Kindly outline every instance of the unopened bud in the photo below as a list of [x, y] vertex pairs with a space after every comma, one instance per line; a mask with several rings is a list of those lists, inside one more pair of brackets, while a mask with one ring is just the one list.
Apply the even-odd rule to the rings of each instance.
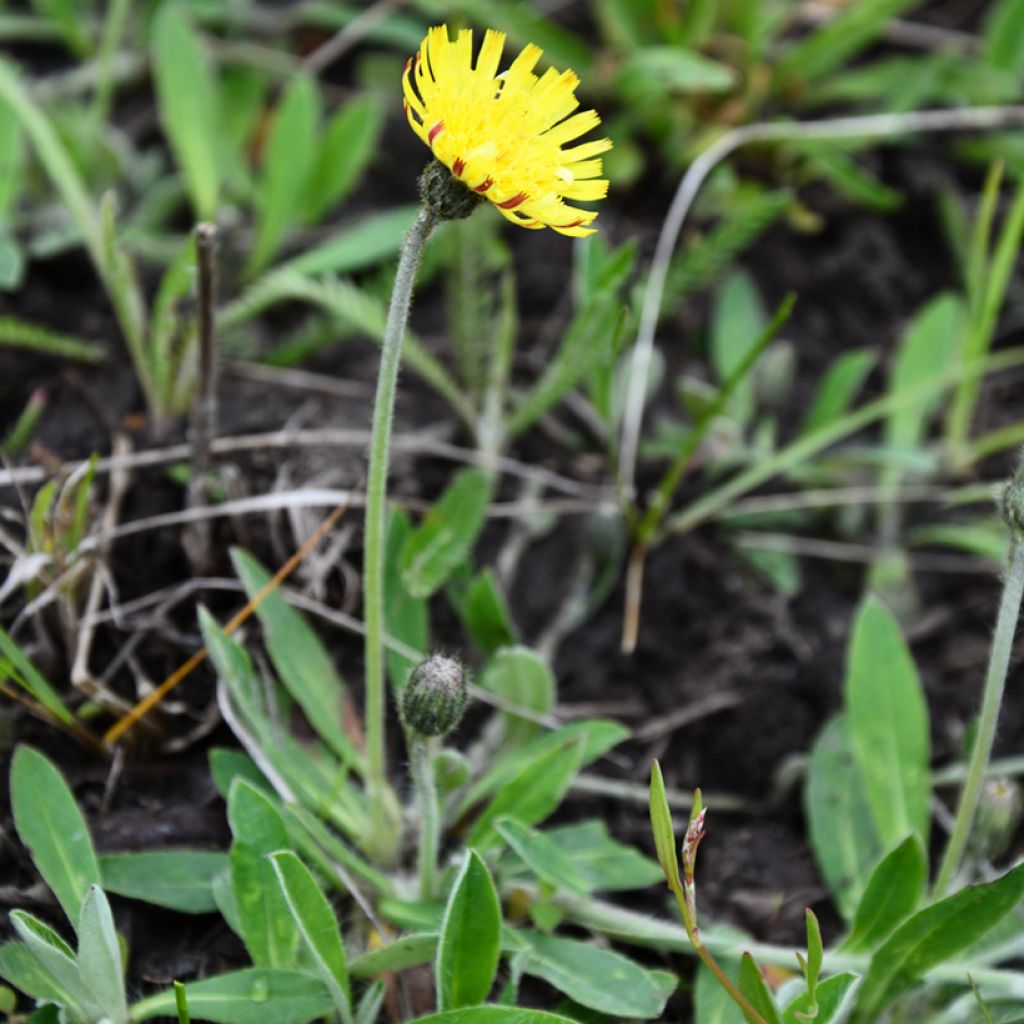
[[413, 669], [401, 694], [401, 718], [408, 732], [428, 737], [440, 737], [448, 734], [460, 721], [467, 702], [467, 686], [465, 670], [458, 660], [441, 655], [433, 655]]
[[467, 218], [483, 200], [483, 196], [471, 189], [461, 181], [441, 161], [433, 160], [422, 172], [419, 181], [421, 199], [439, 220], [455, 220]]
[[1003, 517], [1015, 540], [1024, 540], [1024, 453], [1023, 453], [1014, 474], [1004, 487], [1000, 499], [1000, 508]]
[[972, 834], [972, 844], [978, 855], [990, 860], [997, 858], [1007, 850], [1021, 821], [1022, 811], [1022, 797], [1020, 787], [1010, 778], [990, 778], [983, 784]]

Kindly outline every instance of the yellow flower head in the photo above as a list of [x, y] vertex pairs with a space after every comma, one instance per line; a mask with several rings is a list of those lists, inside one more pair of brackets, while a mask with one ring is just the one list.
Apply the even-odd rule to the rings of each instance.
[[574, 92], [580, 80], [570, 69], [560, 73], [551, 67], [538, 77], [533, 71], [543, 51], [530, 43], [504, 72], [497, 74], [506, 35], [488, 29], [474, 67], [472, 30], [461, 30], [452, 42], [446, 25], [430, 29], [416, 57], [407, 62], [403, 82], [406, 115], [414, 131], [455, 176], [468, 187], [491, 201], [506, 218], [526, 228], [550, 227], [567, 236], [591, 235], [596, 212], [568, 206], [564, 200], [596, 200], [606, 197], [609, 182], [601, 178], [602, 162], [597, 156], [612, 147], [609, 138], [562, 148], [601, 123], [595, 110], [573, 113], [580, 104]]

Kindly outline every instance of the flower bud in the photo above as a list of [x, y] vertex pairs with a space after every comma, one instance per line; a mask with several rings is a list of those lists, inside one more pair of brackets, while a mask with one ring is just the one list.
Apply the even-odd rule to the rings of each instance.
[[465, 670], [458, 660], [441, 655], [433, 655], [413, 669], [402, 692], [400, 710], [402, 721], [409, 732], [427, 737], [446, 736], [460, 721], [467, 702], [467, 686]]
[[998, 858], [1009, 848], [1021, 820], [1023, 807], [1020, 787], [1012, 779], [997, 777], [986, 780], [981, 790], [976, 817], [971, 837], [971, 846], [978, 855], [989, 860]]
[[423, 202], [439, 220], [455, 220], [467, 218], [483, 200], [483, 196], [471, 189], [452, 174], [448, 167], [437, 159], [426, 166], [419, 179], [420, 196]]

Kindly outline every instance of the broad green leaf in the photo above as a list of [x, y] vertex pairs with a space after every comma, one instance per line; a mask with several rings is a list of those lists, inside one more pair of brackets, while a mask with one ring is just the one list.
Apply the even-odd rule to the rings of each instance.
[[870, 349], [857, 349], [840, 355], [830, 366], [816, 392], [800, 429], [800, 435], [808, 435], [845, 414], [850, 408], [876, 362], [876, 353]]
[[[0, 626], [0, 652], [15, 671], [13, 679], [61, 721], [69, 725], [75, 725], [75, 718], [50, 683], [42, 675], [9, 634]], [[2, 334], [2, 324], [0, 324], [0, 334]]]
[[[363, 760], [341, 726], [346, 689], [320, 639], [303, 617], [289, 605], [279, 589], [275, 588], [258, 605], [257, 614], [263, 627], [265, 646], [283, 685], [304, 711], [310, 724], [345, 764], [357, 770], [362, 771]], [[271, 580], [271, 575], [248, 553], [236, 548], [231, 553], [233, 565], [249, 597], [253, 598]]]
[[859, 979], [857, 975], [844, 972], [830, 977], [820, 983], [816, 990], [817, 1013], [811, 1018], [811, 1008], [806, 991], [795, 998], [786, 1008], [782, 1016], [783, 1024], [824, 1024], [830, 1024], [835, 1020], [849, 990]]
[[[946, 293], [933, 298], [916, 314], [903, 335], [889, 377], [889, 392], [894, 395], [912, 391], [938, 379], [955, 358], [964, 325], [964, 308], [962, 300], [956, 295]], [[939, 403], [942, 396], [937, 394], [930, 402], [919, 402], [893, 411], [886, 421], [885, 440], [889, 447], [911, 449], [919, 446], [924, 437], [929, 415]]]
[[14, 754], [11, 770], [11, 801], [16, 828], [21, 839], [31, 852], [34, 864], [73, 924], [77, 926], [83, 900], [90, 886], [102, 884], [100, 869], [87, 826], [70, 790], [57, 768], [43, 755], [29, 746], [21, 745]]
[[653, 835], [659, 863], [671, 889], [681, 891], [682, 887], [679, 869], [674, 828], [666, 794], [662, 773], [658, 761], [653, 761], [651, 773], [649, 807]]
[[23, 941], [24, 945], [46, 974], [59, 989], [67, 993], [73, 1006], [82, 1008], [86, 1014], [95, 1008], [89, 990], [82, 982], [74, 952], [58, 934], [44, 922], [23, 910], [15, 910], [10, 913], [10, 922], [17, 936]]
[[508, 786], [537, 762], [547, 757], [553, 750], [562, 748], [578, 741], [582, 744], [581, 767], [587, 765], [627, 738], [629, 733], [621, 724], [607, 720], [595, 719], [572, 724], [537, 736], [522, 747], [503, 757], [487, 769], [482, 777], [469, 789], [460, 802], [456, 816], [460, 817], [484, 799]]
[[60, 978], [54, 976], [25, 943], [11, 941], [0, 944], [0, 976], [22, 992], [37, 1000], [52, 1000], [72, 1010], [84, 1013], [76, 998], [76, 986], [70, 990], [63, 985]]
[[374, 265], [397, 252], [407, 231], [419, 210], [419, 206], [402, 206], [366, 217], [352, 225], [343, 227], [336, 237], [286, 262], [281, 268], [309, 275], [328, 273], [342, 275]]
[[1019, 865], [1003, 877], [988, 884], [969, 886], [919, 912], [899, 927], [875, 953], [857, 995], [853, 1020], [862, 1024], [877, 1020], [882, 1010], [899, 994], [925, 975], [930, 969], [956, 955], [994, 926], [1015, 907], [1024, 892], [1024, 865]]
[[173, 0], [160, 6], [153, 23], [151, 44], [154, 80], [160, 119], [183, 175], [197, 218], [212, 221], [216, 216], [220, 183], [219, 144], [217, 134], [218, 106], [218, 86], [209, 59], [194, 31], [183, 6]]
[[258, 191], [259, 215], [256, 234], [247, 265], [247, 276], [253, 277], [266, 267], [277, 250], [288, 226], [296, 219], [302, 197], [313, 163], [313, 154], [319, 118], [319, 96], [315, 80], [308, 75], [300, 74], [291, 78], [274, 113], [265, 151], [262, 178]]
[[579, 1024], [574, 1019], [547, 1012], [510, 1006], [488, 1005], [446, 1011], [417, 1018], [411, 1024]]
[[337, 1012], [345, 1020], [351, 1017], [351, 1001], [346, 958], [337, 920], [332, 909], [312, 874], [297, 856], [290, 851], [281, 851], [271, 855], [271, 861], [289, 911], [298, 929], [304, 945], [314, 964], [317, 973], [329, 990]]
[[481, 469], [470, 467], [459, 471], [440, 498], [406, 540], [402, 552], [403, 581], [409, 594], [419, 598], [427, 598], [444, 584], [452, 571], [466, 560], [484, 523], [493, 485], [492, 477]]
[[[184, 986], [190, 1014], [194, 1020], [209, 1021], [215, 1024], [307, 1024], [330, 1013], [333, 1007], [328, 990], [318, 978], [296, 972], [261, 968], [252, 968], [204, 979]], [[132, 1020], [136, 1022], [162, 1016], [176, 1016], [175, 990], [169, 989], [138, 1002], [130, 1008]]]
[[381, 975], [428, 963], [435, 958], [440, 936], [436, 932], [408, 934], [380, 948], [363, 954], [349, 963], [349, 972], [352, 978], [365, 980], [375, 978]]
[[[218, 792], [223, 799], [227, 799], [233, 779], [237, 776], [242, 776], [259, 789], [269, 794], [273, 794], [273, 789], [252, 758], [238, 750], [222, 747], [212, 747], [209, 752], [210, 772]], [[206, 609], [200, 609], [201, 618]]]
[[633, 847], [619, 842], [610, 835], [607, 826], [603, 821], [592, 820], [544, 830], [544, 834], [571, 862], [578, 875], [584, 880], [588, 890], [594, 892], [625, 891], [647, 887], [661, 881], [664, 877], [659, 865]]
[[[429, 645], [429, 623], [426, 599], [411, 597], [402, 581], [401, 551], [413, 528], [404, 510], [394, 508], [389, 515], [385, 548], [385, 571], [384, 592], [386, 633], [391, 637], [419, 652], [427, 652]], [[389, 678], [395, 693], [400, 692], [409, 673], [417, 662], [411, 657], [389, 648], [386, 653]]]
[[878, 600], [869, 597], [862, 605], [855, 620], [848, 649], [845, 690], [850, 742], [880, 839], [886, 847], [892, 848], [913, 832], [926, 845], [930, 821], [929, 738], [927, 708], [913, 661], [895, 618]]
[[[712, 364], [720, 384], [728, 381], [742, 364], [752, 348], [757, 345], [766, 323], [766, 317], [757, 287], [752, 277], [743, 269], [735, 269], [723, 282], [715, 293], [710, 334], [710, 351]], [[736, 385], [730, 404], [739, 423], [747, 423], [753, 413], [753, 381], [748, 371], [748, 376]]]
[[474, 641], [487, 654], [493, 654], [499, 647], [516, 644], [516, 634], [505, 596], [491, 568], [485, 568], [475, 576], [466, 590], [463, 614], [467, 630]]
[[213, 913], [218, 910], [212, 891], [213, 878], [229, 868], [227, 855], [219, 851], [184, 849], [172, 849], [104, 854], [99, 857], [104, 889], [118, 895], [150, 903], [183, 913]]
[[581, 766], [583, 751], [581, 740], [568, 740], [527, 764], [523, 771], [501, 789], [476, 820], [469, 836], [468, 844], [482, 848], [493, 845], [497, 838], [493, 823], [499, 818], [508, 816], [517, 818], [527, 825], [532, 825], [544, 820], [560, 803]]
[[844, 950], [854, 952], [871, 951], [916, 909], [923, 896], [927, 877], [927, 860], [919, 838], [912, 834], [885, 857], [874, 870], [862, 897], [849, 935], [843, 945]]
[[[761, 971], [749, 953], [742, 954], [738, 976], [738, 988], [757, 1012], [766, 1024], [780, 1024], [780, 1015], [776, 1003]], [[746, 1015], [750, 1024], [754, 1024], [754, 1018]]]
[[861, 777], [850, 744], [847, 716], [839, 716], [826, 725], [812, 747], [804, 794], [804, 803], [811, 842], [822, 873], [832, 891], [840, 911], [848, 920], [853, 918], [874, 865], [883, 852]]
[[618, 953], [576, 940], [528, 932], [518, 932], [529, 943], [530, 951], [524, 966], [525, 973], [541, 978], [580, 1004], [611, 1016], [638, 1019], [659, 1017], [675, 984], [674, 977], [669, 989], [665, 973], [646, 970], [632, 960]]
[[[557, 698], [554, 674], [546, 660], [536, 652], [524, 647], [517, 646], [500, 649], [485, 666], [479, 678], [479, 685], [485, 690], [508, 702], [542, 714], [550, 712], [554, 706]], [[537, 733], [540, 727], [537, 723], [510, 712], [503, 713], [506, 727], [506, 739], [511, 747], [520, 745]]]
[[369, 97], [360, 97], [348, 103], [332, 117], [325, 129], [317, 158], [306, 187], [302, 210], [304, 222], [315, 223], [351, 191], [373, 156], [382, 123], [381, 113], [377, 104]]
[[268, 855], [291, 847], [286, 827], [275, 806], [268, 797], [243, 779], [236, 779], [229, 794], [228, 817], [234, 839], [229, 854], [231, 883], [241, 934], [255, 966], [287, 969], [294, 965], [301, 937], [289, 911]]
[[442, 922], [436, 962], [436, 981], [438, 1005], [441, 1010], [451, 1010], [475, 1005], [485, 1000], [493, 984], [500, 954], [501, 924], [501, 910], [496, 889], [485, 864], [475, 850], [469, 849], [453, 885]]
[[112, 1024], [127, 1024], [128, 1014], [125, 993], [124, 968], [119, 940], [108, 901], [102, 889], [97, 885], [92, 885], [83, 901], [78, 928], [78, 967], [83, 986], [102, 1009], [104, 1017]]
[[496, 830], [522, 860], [537, 876], [551, 885], [557, 890], [566, 890], [584, 896], [588, 890], [586, 881], [576, 869], [573, 862], [546, 833], [532, 829], [513, 818], [505, 817], [494, 822]]

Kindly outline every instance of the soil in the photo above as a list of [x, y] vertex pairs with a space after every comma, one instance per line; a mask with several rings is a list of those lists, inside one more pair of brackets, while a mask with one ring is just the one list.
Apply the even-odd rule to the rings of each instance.
[[[624, 708], [634, 728], [716, 693], [734, 693], [736, 703], [652, 743], [628, 743], [596, 766], [603, 775], [645, 783], [652, 755], [660, 758], [669, 786], [702, 786], [711, 796], [711, 817], [699, 867], [701, 909], [707, 918], [740, 926], [762, 941], [800, 943], [804, 908], [811, 905], [832, 937], [839, 925], [806, 839], [799, 785], [780, 788], [784, 768], [802, 755], [839, 704], [846, 636], [863, 587], [862, 566], [805, 559], [803, 589], [791, 600], [779, 596], [737, 556], [720, 528], [709, 526], [663, 544], [648, 560], [638, 649], [630, 657], [619, 652], [623, 586], [561, 646], [556, 663], [560, 699], [569, 705]], [[878, 347], [885, 361], [909, 316], [930, 296], [955, 284], [934, 209], [938, 188], [950, 186], [971, 197], [979, 187], [977, 172], [954, 165], [943, 143], [926, 143], [872, 157], [881, 179], [905, 193], [905, 206], [888, 218], [859, 209], [816, 187], [802, 197], [822, 217], [822, 231], [809, 236], [780, 224], [744, 258], [769, 307], [794, 290], [800, 302], [784, 333], [799, 355], [799, 374], [789, 416], [795, 423], [823, 369], [837, 353], [859, 346]], [[100, 850], [227, 845], [224, 810], [205, 768], [208, 748], [234, 741], [223, 725], [175, 755], [141, 732], [108, 795], [109, 764], [16, 710], [2, 706], [6, 761], [15, 740], [34, 743], [56, 759], [77, 792]], [[921, 611], [907, 627], [929, 700], [936, 762], [956, 757], [976, 705], [1000, 585], [993, 574], [962, 575], [919, 572]], [[68, 460], [109, 449], [111, 430], [131, 428], [142, 403], [125, 358], [103, 368], [66, 370], [24, 352], [0, 349], [0, 430], [7, 428], [34, 389], [44, 387], [50, 399], [34, 449]], [[273, 431], [300, 420], [304, 427], [366, 428], [376, 357], [372, 345], [355, 341], [317, 359], [312, 368], [366, 386], [366, 398], [333, 398], [222, 380], [220, 418], [222, 434]], [[244, 963], [243, 950], [218, 918], [188, 918], [116, 899], [116, 915], [132, 949], [131, 983], [139, 992]], [[119, 346], [102, 296], [83, 257], [70, 255], [34, 266], [26, 288], [4, 301], [8, 312]], [[510, 597], [526, 642], [534, 640], [562, 603], [579, 540], [580, 520], [567, 519], [531, 550]], [[565, 311], [563, 296], [571, 247], [540, 233], [510, 231], [522, 299], [525, 342]], [[114, 546], [110, 566], [123, 602], [178, 583], [190, 575], [177, 528], [129, 537]], [[280, 480], [359, 486], [363, 452], [263, 452], [233, 459], [246, 494], [263, 493]], [[635, 236], [648, 257], [674, 183], [654, 176], [626, 194], [613, 193], [601, 218], [613, 243]], [[199, 644], [194, 599], [186, 600], [139, 646], [138, 659], [148, 678], [159, 680]], [[279, 565], [293, 544], [286, 522], [247, 518], [243, 537], [229, 520], [215, 526], [218, 560], [210, 575], [231, 576], [227, 546], [242, 542], [268, 565]], [[396, 123], [383, 170], [361, 198], [363, 210], [408, 199], [421, 153]], [[3, 808], [0, 854], [0, 903], [29, 906], [34, 876]], [[652, 850], [644, 807], [587, 797], [571, 802], [564, 814], [604, 816], [621, 839]], [[441, 428], [456, 437], [442, 403], [407, 374], [402, 381], [397, 431]], [[157, 470], [138, 475], [123, 510], [124, 521], [181, 508], [184, 492]], [[437, 460], [397, 459], [391, 491], [401, 500], [437, 496], [451, 468]], [[691, 344], [705, 307], [696, 299], [663, 328], [670, 375], [701, 361]], [[212, 675], [203, 667], [175, 695], [188, 714], [162, 719], [166, 735], [181, 735], [198, 722], [212, 698]], [[538, 432], [524, 439], [513, 454], [579, 476], [581, 463]], [[1011, 679], [996, 754], [1019, 750], [1024, 742], [1024, 704]], [[334, 630], [323, 633], [350, 683], [360, 679], [361, 643]], [[991, 422], [1020, 414], [1014, 389], [1004, 382], [988, 387], [984, 416]], [[419, 298], [414, 321], [428, 335], [442, 331], [443, 307], [435, 288]], [[336, 571], [327, 579], [327, 603], [348, 607], [356, 596], [350, 572]], [[103, 629], [93, 661], [100, 667], [116, 654], [126, 635]], [[38, 651], [41, 667], [56, 680], [68, 677], [62, 654]], [[214, 591], [202, 596], [219, 615], [238, 608], [237, 596]], [[715, 811], [714, 793], [743, 799], [744, 811]], [[361, 556], [357, 528], [341, 558], [356, 570]], [[481, 550], [496, 550], [507, 526], [490, 525]], [[119, 673], [112, 686], [131, 700], [135, 696], [128, 673]], [[458, 640], [439, 611], [438, 641]], [[983, 467], [989, 480], [1007, 469], [1006, 459]], [[150, 444], [136, 423], [135, 444]], [[642, 897], [657, 910], [661, 896]]]

